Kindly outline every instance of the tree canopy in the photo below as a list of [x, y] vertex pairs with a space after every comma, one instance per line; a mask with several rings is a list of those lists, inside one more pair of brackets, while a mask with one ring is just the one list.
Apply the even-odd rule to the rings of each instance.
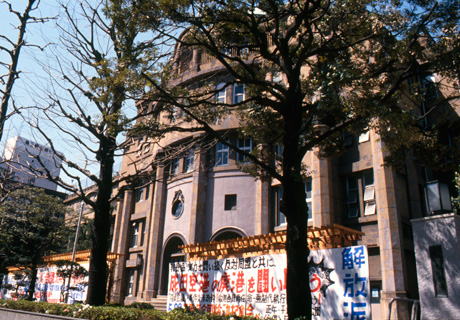
[[[109, 1], [109, 8], [120, 6], [142, 15], [137, 24], [146, 30], [151, 30], [174, 42], [175, 49], [160, 79], [143, 72], [152, 89], [143, 99], [153, 101], [152, 117], [138, 127], [157, 139], [170, 132], [202, 131], [250, 159], [253, 165], [251, 172], [260, 177], [271, 177], [280, 180], [284, 190], [282, 203], [287, 222], [287, 291], [288, 313], [290, 318], [309, 315], [311, 310], [307, 271], [307, 210], [303, 180], [308, 171], [302, 160], [308, 151], [317, 151], [322, 156], [330, 156], [342, 151], [344, 132], [361, 133], [373, 127], [389, 149], [401, 151], [416, 149], [422, 156], [429, 147], [440, 147], [442, 133], [457, 116], [450, 103], [458, 98], [459, 52], [459, 3], [454, 1], [382, 1], [376, 0], [342, 1], [298, 0], [286, 1], [268, 0], [246, 1], [234, 0], [174, 1], [149, 0], [143, 1]], [[282, 153], [276, 155], [271, 148], [262, 147], [248, 153], [229, 142], [225, 136], [225, 130], [217, 131], [215, 125], [231, 114], [240, 120], [240, 135], [251, 137], [262, 146], [282, 145]], [[225, 87], [237, 85], [244, 86], [248, 94], [241, 100], [223, 101], [215, 97], [223, 87], [217, 85], [222, 82]], [[202, 72], [196, 81], [187, 80], [188, 72], [210, 58], [217, 60], [214, 72]], [[406, 152], [393, 152], [395, 164]], [[181, 122], [173, 121], [178, 109], [182, 114]], [[433, 87], [440, 94], [432, 98]], [[162, 121], [165, 113], [171, 121]], [[457, 150], [450, 148], [453, 155]]]

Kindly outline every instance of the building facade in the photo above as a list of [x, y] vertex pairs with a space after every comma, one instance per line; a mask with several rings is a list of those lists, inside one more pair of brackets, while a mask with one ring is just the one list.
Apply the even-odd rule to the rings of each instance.
[[[241, 171], [238, 164], [244, 163], [245, 158], [220, 142], [212, 146], [200, 134], [186, 133], [173, 133], [165, 136], [161, 143], [155, 143], [147, 137], [133, 138], [124, 156], [120, 176], [133, 174], [140, 168], [151, 172], [152, 178], [129, 188], [120, 195], [114, 213], [115, 219], [111, 251], [122, 255], [115, 266], [110, 296], [112, 301], [128, 304], [137, 301], [152, 302], [156, 297], [167, 294], [169, 263], [188, 259], [178, 246], [285, 231], [287, 222], [280, 208], [282, 189], [278, 181], [258, 180]], [[389, 301], [395, 297], [418, 298], [413, 238], [410, 220], [427, 215], [424, 190], [427, 182], [438, 178], [434, 173], [419, 166], [414, 160], [398, 170], [384, 164], [386, 150], [378, 134], [372, 129], [360, 135], [344, 135], [345, 152], [331, 158], [320, 158], [314, 149], [303, 158], [310, 175], [305, 181], [306, 199], [309, 209], [308, 226], [319, 227], [338, 224], [363, 232], [364, 236], [358, 244], [366, 245], [369, 253], [371, 302], [374, 319], [386, 318]], [[179, 82], [192, 82], [204, 73], [222, 69], [218, 62], [197, 50], [181, 50], [179, 46], [175, 55]], [[215, 130], [225, 130], [231, 143], [246, 151], [257, 147], [250, 138], [240, 138], [233, 130], [239, 127], [237, 119], [229, 117], [214, 125]], [[244, 84], [229, 86], [223, 85], [215, 98], [236, 103], [246, 96]], [[188, 145], [184, 150], [159, 161], [171, 146], [175, 146]], [[162, 121], [181, 121], [179, 116], [173, 119], [164, 117]], [[225, 84], [225, 76], [215, 82]]]
[[60, 173], [61, 159], [54, 154], [52, 150], [45, 146], [19, 136], [17, 136], [7, 140], [3, 153], [3, 159], [2, 168], [5, 173], [11, 173], [14, 180], [20, 183], [54, 191], [57, 191], [57, 185], [46, 178], [48, 172], [53, 179], [59, 177]]

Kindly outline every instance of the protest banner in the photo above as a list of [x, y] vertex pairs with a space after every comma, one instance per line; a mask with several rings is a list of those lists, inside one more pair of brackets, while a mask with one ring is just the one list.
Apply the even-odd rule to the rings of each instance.
[[[189, 307], [215, 313], [235, 314], [241, 316], [274, 317], [280, 319], [287, 319], [286, 291], [286, 254], [277, 254], [252, 257], [238, 257], [210, 260], [170, 263], [168, 298], [168, 311], [177, 308]], [[367, 249], [365, 246], [350, 247], [312, 251], [310, 255], [309, 277], [312, 294], [312, 309], [313, 319], [370, 319], [369, 273]]]

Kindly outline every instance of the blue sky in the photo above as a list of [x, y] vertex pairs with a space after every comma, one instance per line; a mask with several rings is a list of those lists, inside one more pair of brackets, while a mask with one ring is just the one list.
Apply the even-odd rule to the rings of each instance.
[[[43, 70], [43, 65], [47, 64], [50, 57], [50, 49], [58, 43], [59, 35], [56, 24], [60, 19], [56, 19], [45, 23], [31, 24], [27, 26], [26, 39], [27, 43], [37, 45], [42, 47], [49, 43], [52, 44], [44, 52], [36, 47], [25, 47], [21, 53], [19, 65], [19, 70], [21, 71], [20, 78], [16, 81], [13, 92], [13, 96], [17, 106], [32, 106], [39, 102], [45, 93], [41, 90], [46, 89], [48, 75]], [[2, 153], [6, 139], [19, 135], [42, 144], [46, 144], [45, 140], [35, 132], [24, 122], [20, 116], [15, 115], [5, 125], [6, 130], [0, 144], [0, 151]], [[15, 15], [9, 12], [7, 5], [0, 3], [0, 33], [15, 42], [19, 33], [16, 28], [19, 22]], [[85, 165], [84, 156], [78, 152], [64, 136], [55, 130], [49, 128], [48, 132], [51, 136], [56, 147], [59, 151], [65, 154], [67, 158], [72, 158], [82, 166]], [[34, 11], [33, 15], [39, 17], [58, 17], [60, 9], [58, 2], [53, 0], [42, 1], [39, 5], [38, 10]], [[12, 0], [13, 8], [22, 13], [27, 4], [27, 0]], [[9, 57], [4, 53], [0, 53], [0, 61], [10, 63]], [[97, 166], [89, 164], [88, 169], [95, 173]], [[7, 42], [0, 39], [0, 45], [7, 46]], [[114, 168], [118, 169], [120, 164], [120, 158]], [[13, 110], [11, 103], [8, 111]], [[22, 112], [27, 116], [28, 112]], [[62, 173], [61, 178], [65, 179]], [[1, 71], [4, 73], [5, 69]]]

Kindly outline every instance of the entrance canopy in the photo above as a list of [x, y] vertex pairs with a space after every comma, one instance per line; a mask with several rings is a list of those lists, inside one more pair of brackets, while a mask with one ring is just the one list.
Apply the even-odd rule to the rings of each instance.
[[[262, 235], [257, 235], [249, 237], [204, 243], [180, 246], [183, 252], [188, 255], [188, 260], [209, 259], [218, 259], [231, 256], [250, 256], [271, 253], [285, 253], [286, 231], [277, 233], [273, 233]], [[360, 240], [365, 233], [336, 224], [332, 226], [317, 227], [308, 229], [308, 245], [311, 250], [328, 249], [349, 246], [353, 245], [356, 241]]]

